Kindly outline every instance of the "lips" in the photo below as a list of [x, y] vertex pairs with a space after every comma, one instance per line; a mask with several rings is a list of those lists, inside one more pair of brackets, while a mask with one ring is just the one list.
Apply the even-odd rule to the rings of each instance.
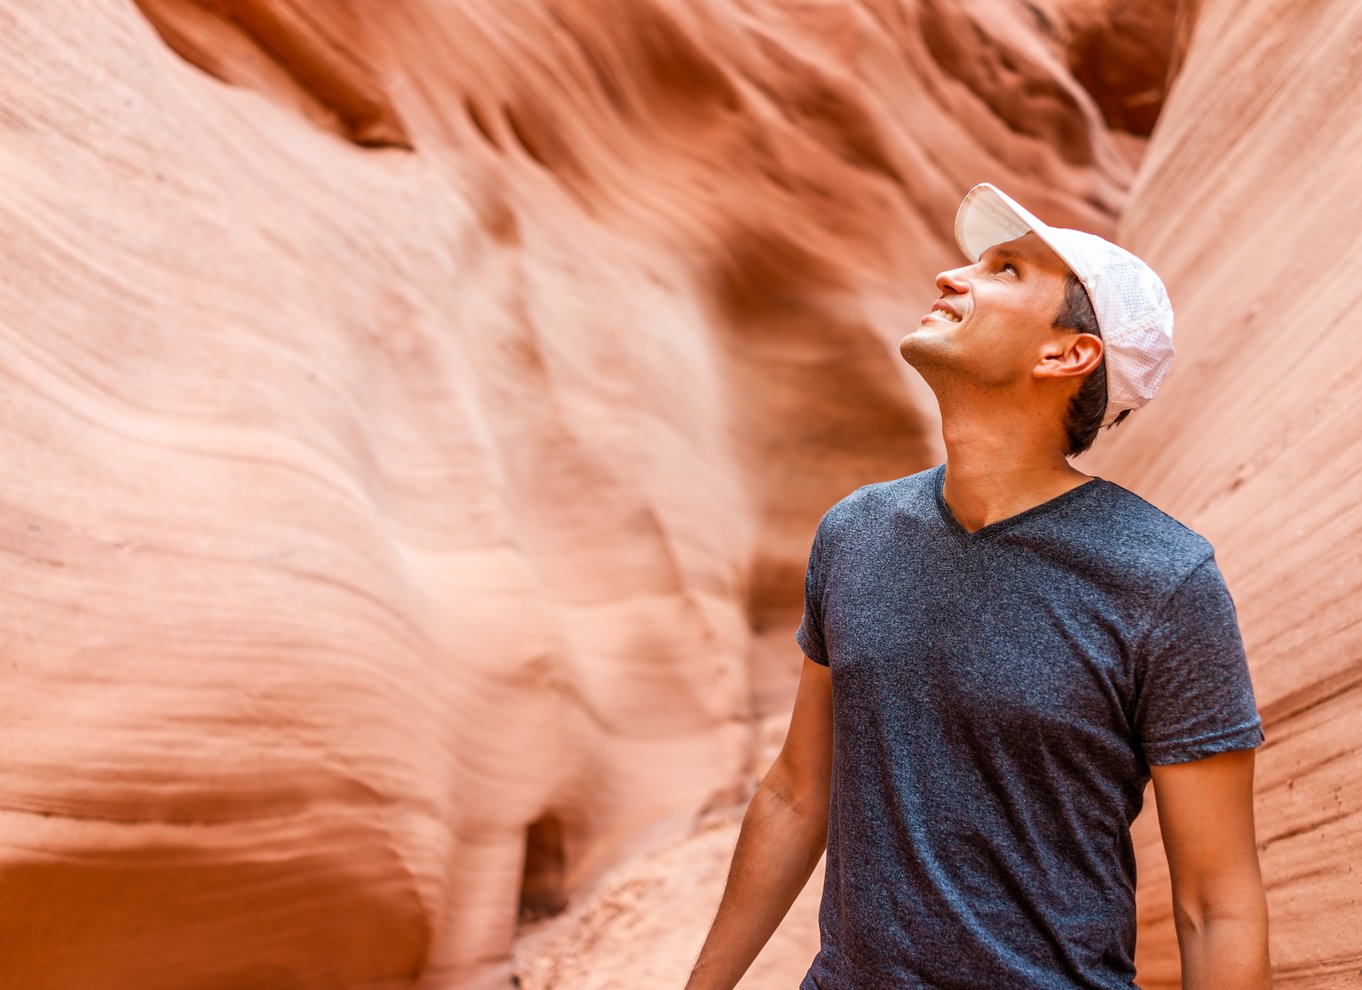
[[945, 320], [954, 323], [959, 323], [963, 319], [962, 315], [953, 308], [944, 302], [938, 301], [933, 306], [931, 310], [925, 318], [933, 317]]

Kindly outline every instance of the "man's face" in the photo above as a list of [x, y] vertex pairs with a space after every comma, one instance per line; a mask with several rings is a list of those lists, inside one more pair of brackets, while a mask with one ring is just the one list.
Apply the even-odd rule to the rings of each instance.
[[952, 378], [962, 378], [984, 387], [1004, 387], [1029, 379], [1049, 340], [1073, 334], [1054, 328], [1053, 321], [1063, 304], [1068, 267], [1033, 231], [1020, 237], [989, 248], [975, 264], [940, 273], [935, 281], [941, 297], [900, 343], [900, 354], [931, 381], [947, 370]]

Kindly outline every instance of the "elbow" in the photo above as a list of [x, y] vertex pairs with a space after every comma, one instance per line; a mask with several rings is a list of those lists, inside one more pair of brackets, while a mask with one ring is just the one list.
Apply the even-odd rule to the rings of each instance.
[[820, 798], [816, 793], [806, 793], [792, 799], [785, 805], [792, 819], [795, 823], [794, 827], [808, 836], [811, 842], [816, 842], [819, 846], [819, 854], [826, 843], [826, 836], [828, 821], [828, 807], [826, 795]]
[[828, 812], [830, 781], [829, 775], [825, 773], [804, 772], [794, 773], [778, 759], [771, 767], [761, 781], [760, 787], [792, 814], [802, 819], [821, 820], [825, 823]]
[[822, 821], [825, 825], [828, 812], [828, 790], [813, 785], [799, 786], [791, 786], [788, 782], [773, 780], [769, 776], [762, 784], [773, 799], [777, 801], [792, 814], [799, 818], [814, 821]]
[[826, 851], [828, 834], [829, 796], [828, 790], [812, 784], [805, 787], [790, 787], [768, 775], [759, 788], [765, 792], [769, 811], [784, 818], [786, 829], [795, 836], [799, 847], [806, 851], [810, 871]]
[[1261, 882], [1254, 878], [1225, 890], [1204, 892], [1198, 895], [1174, 895], [1173, 910], [1175, 926], [1180, 933], [1195, 935], [1204, 934], [1209, 927], [1217, 923], [1245, 924], [1266, 927], [1267, 919], [1266, 897]]
[[1207, 914], [1207, 907], [1204, 903], [1197, 901], [1186, 901], [1175, 899], [1173, 906], [1173, 914], [1175, 929], [1181, 937], [1201, 935], [1205, 931]]

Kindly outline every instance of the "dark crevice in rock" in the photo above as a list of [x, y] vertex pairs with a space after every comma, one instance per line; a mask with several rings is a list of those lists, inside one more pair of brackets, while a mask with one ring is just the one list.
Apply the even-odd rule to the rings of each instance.
[[467, 116], [475, 128], [488, 144], [499, 151], [504, 150], [501, 143], [494, 133], [484, 113], [471, 97], [465, 97], [464, 105]]
[[918, 15], [918, 29], [929, 54], [945, 74], [969, 88], [1010, 131], [1040, 140], [1057, 151], [1070, 165], [1087, 166], [1095, 162], [1095, 136], [1079, 100], [1078, 91], [1068, 80], [1054, 76], [1019, 48], [958, 5], [942, 0], [922, 0]]
[[1161, 111], [1175, 71], [1174, 58], [1181, 18], [1188, 10], [1180, 11], [1180, 0], [1144, 0], [1137, 4], [1121, 0], [1111, 0], [1102, 16], [1086, 23], [1072, 25], [1068, 47], [1069, 65], [1074, 77], [1092, 97], [1110, 129], [1140, 136], [1150, 136]]
[[252, 89], [293, 108], [317, 124], [362, 147], [413, 149], [400, 115], [388, 97], [378, 68], [371, 61], [363, 41], [365, 33], [348, 3], [341, 0], [325, 5], [309, 5], [303, 0], [133, 0], [168, 45], [185, 60], [226, 83]]
[[526, 851], [519, 903], [519, 923], [523, 924], [560, 913], [567, 907], [564, 832], [562, 820], [553, 812], [546, 812], [529, 826], [526, 833]]

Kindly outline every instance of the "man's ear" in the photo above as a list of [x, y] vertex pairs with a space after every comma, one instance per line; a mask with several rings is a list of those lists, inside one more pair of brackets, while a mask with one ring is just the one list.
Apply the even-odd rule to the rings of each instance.
[[1033, 373], [1036, 378], [1053, 378], [1084, 377], [1097, 368], [1104, 354], [1104, 346], [1100, 337], [1086, 333], [1066, 333], [1061, 336], [1052, 337], [1043, 347]]

